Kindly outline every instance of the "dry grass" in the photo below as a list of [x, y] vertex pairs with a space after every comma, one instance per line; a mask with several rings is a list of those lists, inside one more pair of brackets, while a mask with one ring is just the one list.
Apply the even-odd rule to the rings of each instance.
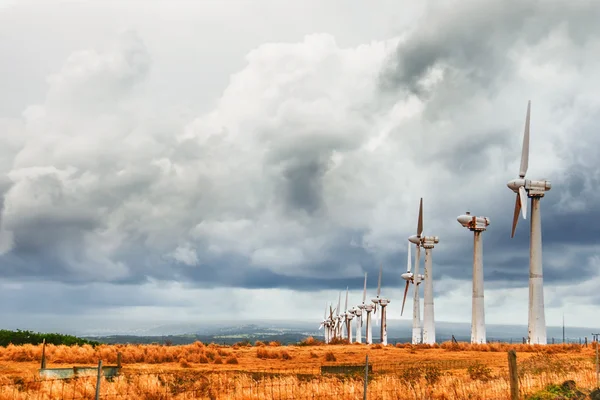
[[[498, 344], [478, 345], [444, 343], [438, 346], [325, 345], [313, 339], [297, 346], [281, 346], [277, 343], [237, 344], [233, 346], [206, 345], [199, 343], [183, 346], [137, 345], [111, 345], [71, 347], [49, 345], [46, 349], [48, 367], [64, 367], [74, 365], [95, 365], [100, 358], [106, 364], [115, 364], [117, 352], [122, 352], [123, 376], [101, 386], [106, 396], [119, 393], [126, 399], [177, 399], [179, 391], [194, 391], [207, 397], [219, 399], [291, 398], [298, 399], [335, 396], [340, 399], [361, 397], [364, 383], [361, 377], [323, 376], [317, 373], [320, 364], [363, 364], [367, 353], [374, 369], [369, 384], [370, 399], [463, 399], [505, 399], [508, 392], [506, 350], [517, 350], [523, 391], [531, 392], [551, 383], [561, 383], [569, 378], [575, 380], [580, 387], [592, 387], [596, 379], [592, 365], [593, 348], [576, 345], [557, 345], [539, 346]], [[25, 345], [0, 348], [0, 400], [30, 398], [32, 393], [37, 393], [36, 398], [88, 398], [94, 389], [94, 379], [81, 378], [75, 381], [35, 381], [41, 355], [41, 346]], [[51, 397], [57, 390], [62, 393], [61, 397]]]

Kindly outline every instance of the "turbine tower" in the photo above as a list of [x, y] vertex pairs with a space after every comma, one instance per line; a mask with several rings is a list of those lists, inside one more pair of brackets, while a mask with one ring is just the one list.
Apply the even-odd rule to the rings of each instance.
[[[401, 312], [402, 316], [403, 312], [410, 283], [415, 284], [415, 281], [413, 273], [411, 273], [412, 264], [411, 259], [411, 244], [409, 241], [408, 245], [407, 262], [407, 272], [403, 273], [401, 276], [406, 282]], [[419, 324], [418, 315], [413, 312], [413, 326]], [[424, 275], [419, 275], [419, 281], [417, 285], [424, 279]]]
[[484, 303], [484, 287], [482, 241], [482, 234], [490, 223], [489, 218], [472, 216], [469, 211], [465, 214], [458, 217], [457, 219], [460, 224], [474, 233], [473, 275], [472, 310], [471, 343], [486, 344], [486, 333]]
[[412, 344], [419, 344], [422, 340], [422, 334], [420, 318], [420, 311], [419, 284], [422, 276], [419, 274], [420, 248], [422, 239], [421, 236], [423, 229], [423, 222], [422, 218], [423, 208], [423, 200], [421, 197], [420, 202], [417, 229], [417, 234], [408, 238], [409, 242], [416, 245], [415, 261], [415, 265], [413, 279], [414, 279], [413, 304], [413, 317], [412, 340]]
[[517, 195], [514, 211], [511, 238], [513, 237], [519, 217], [519, 212], [522, 211], [522, 217], [526, 219], [527, 210], [526, 197], [531, 198], [530, 245], [529, 288], [528, 338], [530, 344], [547, 344], [546, 327], [544, 305], [542, 255], [542, 237], [541, 224], [540, 201], [547, 191], [551, 190], [551, 183], [547, 180], [530, 180], [525, 178], [528, 167], [530, 126], [530, 112], [531, 100], [528, 103], [522, 149], [519, 178], [510, 181], [507, 185]]
[[380, 297], [381, 291], [381, 285], [382, 271], [383, 267], [381, 264], [380, 268], [378, 286], [377, 292], [377, 296], [374, 300], [373, 298], [372, 301], [376, 305], [376, 308], [378, 304], [381, 312], [381, 329], [380, 334], [381, 342], [384, 346], [387, 345], [387, 334], [386, 311], [386, 307], [390, 302], [391, 300]]

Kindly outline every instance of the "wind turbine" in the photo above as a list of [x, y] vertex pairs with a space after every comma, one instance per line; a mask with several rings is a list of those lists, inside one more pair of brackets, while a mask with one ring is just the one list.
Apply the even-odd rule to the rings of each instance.
[[329, 306], [329, 315], [326, 326], [328, 331], [327, 338], [327, 343], [330, 343], [331, 341], [334, 337], [334, 309], [333, 310], [331, 303]]
[[[375, 308], [372, 304], [366, 303], [368, 304], [365, 304], [366, 298], [366, 279], [365, 280], [365, 287], [363, 295], [363, 308], [366, 313], [366, 344], [372, 344], [372, 330], [371, 317], [371, 313]], [[365, 272], [365, 277], [366, 277], [366, 273]]]
[[513, 237], [519, 217], [519, 211], [522, 211], [522, 215], [525, 220], [527, 212], [526, 196], [531, 199], [530, 246], [529, 289], [528, 336], [529, 344], [547, 344], [543, 288], [542, 243], [540, 200], [551, 187], [550, 180], [530, 180], [525, 178], [528, 167], [530, 126], [530, 112], [531, 100], [528, 103], [522, 149], [519, 178], [510, 181], [507, 185], [517, 195], [514, 211], [511, 238]]
[[[423, 236], [421, 239], [421, 245], [425, 250], [425, 276], [424, 299], [423, 328], [423, 343], [428, 344], [434, 344], [436, 341], [436, 337], [434, 317], [433, 283], [432, 256], [432, 251], [436, 244], [440, 242], [438, 236]], [[421, 200], [419, 221], [422, 230], [422, 198]]]
[[366, 303], [365, 305], [366, 297], [367, 275], [366, 271], [365, 274], [363, 294], [363, 299], [362, 304], [358, 304], [356, 314], [358, 318], [359, 316], [359, 320], [357, 320], [356, 335], [356, 342], [361, 344], [362, 340], [361, 336], [363, 321], [363, 314], [365, 313]]
[[487, 217], [480, 217], [472, 216], [469, 211], [465, 214], [458, 217], [457, 219], [460, 224], [474, 233], [473, 275], [472, 308], [471, 343], [486, 344], [486, 333], [484, 303], [484, 287], [483, 264], [482, 241], [482, 232], [485, 231], [490, 222]]
[[413, 279], [414, 286], [413, 297], [413, 319], [412, 340], [412, 344], [419, 344], [422, 340], [422, 333], [420, 319], [420, 307], [419, 288], [418, 286], [421, 280], [421, 275], [419, 274], [420, 248], [422, 239], [421, 236], [423, 229], [423, 200], [421, 197], [420, 202], [417, 229], [417, 234], [413, 235], [408, 238], [409, 242], [416, 245], [415, 261], [415, 265]]
[[351, 322], [354, 317], [354, 313], [353, 310], [348, 310], [348, 286], [347, 288], [345, 306], [345, 322], [346, 336], [348, 340], [348, 343], [352, 343], [352, 327]]
[[341, 314], [340, 316], [341, 296], [341, 291], [339, 294], [338, 300], [338, 304], [336, 309], [335, 326], [335, 338], [340, 339], [342, 339], [342, 320], [343, 316]]
[[328, 305], [326, 304], [323, 321], [321, 323], [319, 327], [319, 331], [320, 330], [325, 327], [324, 332], [324, 341], [327, 345], [328, 341], [328, 326], [327, 311]]
[[[402, 316], [403, 312], [410, 283], [415, 284], [414, 276], [411, 272], [412, 265], [411, 258], [411, 244], [409, 241], [408, 245], [407, 260], [407, 272], [403, 273], [401, 276], [406, 282], [401, 312]], [[418, 313], [413, 313], [413, 326], [419, 325], [419, 317]], [[424, 279], [424, 275], [419, 275], [419, 282], [416, 283], [418, 285]]]
[[381, 289], [381, 285], [382, 271], [383, 268], [381, 264], [380, 268], [378, 285], [377, 296], [374, 300], [373, 298], [372, 301], [377, 306], [378, 304], [381, 311], [381, 342], [383, 345], [387, 345], [387, 334], [386, 311], [386, 306], [390, 303], [390, 299], [380, 298]]

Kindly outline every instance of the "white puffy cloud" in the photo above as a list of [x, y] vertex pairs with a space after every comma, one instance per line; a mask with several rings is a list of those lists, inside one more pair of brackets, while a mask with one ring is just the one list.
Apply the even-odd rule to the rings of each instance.
[[[197, 285], [314, 290], [348, 284], [358, 287], [364, 270], [373, 271], [381, 261], [392, 284], [400, 281], [407, 236], [414, 233], [419, 197], [425, 201], [425, 233], [441, 236], [434, 255], [440, 279], [469, 279], [470, 241], [454, 218], [468, 209], [493, 219], [486, 237], [487, 267], [495, 281], [526, 286], [526, 230], [523, 221], [507, 255], [507, 243], [513, 198], [505, 183], [517, 175], [526, 102], [533, 99], [530, 176], [550, 178], [555, 186], [543, 201], [544, 215], [582, 215], [597, 199], [598, 164], [592, 150], [600, 96], [594, 91], [598, 61], [594, 55], [600, 43], [594, 36], [582, 36], [571, 24], [598, 8], [592, 3], [579, 7], [563, 5], [563, 13], [544, 11], [537, 20], [528, 20], [533, 5], [522, 6], [529, 12], [514, 20], [516, 11], [504, 10], [496, 17], [483, 11], [469, 20], [477, 27], [498, 19], [496, 30], [484, 35], [465, 25], [463, 14], [434, 10], [425, 18], [437, 24], [419, 24], [393, 38], [344, 47], [329, 33], [312, 33], [295, 42], [268, 42], [247, 53], [244, 67], [233, 75], [212, 109], [189, 118], [171, 109], [158, 109], [146, 98], [161, 94], [149, 90], [153, 67], [159, 58], [138, 34], [127, 30], [102, 49], [75, 51], [49, 79], [45, 100], [25, 109], [21, 120], [1, 119], [0, 192], [4, 194], [0, 230], [0, 273], [14, 280], [30, 276], [40, 280], [88, 282], [190, 281]], [[568, 260], [558, 257], [548, 261], [548, 282], [555, 284]], [[543, 220], [552, 231], [545, 237], [549, 247], [557, 244], [559, 227]], [[439, 282], [440, 294], [457, 297], [457, 287]], [[586, 258], [592, 250], [587, 242], [579, 255]], [[572, 140], [573, 134], [590, 141]], [[165, 83], [177, 77], [163, 76]]]

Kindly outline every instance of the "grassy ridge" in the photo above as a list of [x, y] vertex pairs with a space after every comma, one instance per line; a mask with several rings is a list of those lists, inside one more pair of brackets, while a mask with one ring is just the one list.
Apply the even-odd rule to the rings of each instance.
[[45, 338], [47, 344], [74, 346], [75, 345], [82, 345], [87, 344], [95, 347], [99, 342], [79, 338], [75, 336], [53, 333], [40, 333], [24, 330], [18, 330], [14, 331], [8, 330], [0, 330], [0, 346], [5, 347], [11, 344], [15, 345], [32, 344], [36, 345], [42, 343]]

